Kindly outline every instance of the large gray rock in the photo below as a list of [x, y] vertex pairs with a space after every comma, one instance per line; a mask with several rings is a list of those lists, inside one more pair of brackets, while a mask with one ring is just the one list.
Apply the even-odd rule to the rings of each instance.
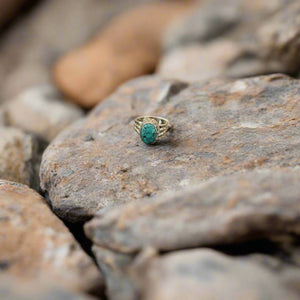
[[166, 34], [166, 48], [170, 50], [164, 55], [158, 68], [158, 72], [164, 77], [188, 80], [199, 80], [217, 77], [242, 77], [279, 72], [295, 75], [299, 72], [300, 54], [300, 41], [299, 36], [300, 20], [300, 2], [288, 0], [256, 1], [244, 0], [240, 1], [234, 0], [215, 0], [204, 2], [192, 16], [178, 24]]
[[92, 259], [85, 254], [68, 229], [51, 211], [47, 205], [45, 200], [39, 194], [27, 187], [21, 184], [8, 181], [0, 180], [0, 274], [15, 276], [21, 280], [37, 281], [41, 280], [59, 286], [63, 286], [75, 291], [94, 292], [97, 290], [101, 292], [103, 280], [100, 273], [94, 263]]
[[[299, 145], [300, 129], [298, 120], [300, 116], [299, 82], [282, 75], [274, 75], [234, 81], [213, 80], [207, 83], [195, 83], [188, 86], [178, 82], [163, 81], [155, 77], [149, 77], [138, 79], [123, 86], [112, 96], [92, 111], [88, 118], [73, 125], [57, 137], [44, 153], [40, 173], [42, 189], [48, 193], [54, 212], [64, 219], [73, 222], [86, 220], [92, 217], [98, 210], [111, 205], [119, 205], [126, 202], [137, 202], [146, 197], [152, 198], [165, 191], [180, 188], [215, 176], [259, 168], [276, 168], [299, 165]], [[156, 115], [169, 118], [174, 125], [174, 130], [159, 143], [152, 146], [144, 145], [134, 131], [132, 121], [139, 115]]]
[[282, 265], [273, 270], [254, 262], [248, 258], [232, 258], [224, 255], [212, 250], [204, 249], [196, 249], [180, 251], [157, 257], [143, 264], [139, 262], [140, 266], [135, 270], [134, 275], [139, 286], [139, 292], [143, 300], [195, 300], [199, 299], [206, 300], [218, 299], [227, 300], [261, 300], [270, 299], [279, 300], [284, 299], [295, 300], [299, 298], [300, 270], [287, 265]]
[[6, 119], [9, 125], [14, 126], [35, 134], [48, 141], [49, 142], [61, 131], [76, 120], [83, 116], [83, 112], [80, 108], [73, 104], [65, 102], [62, 96], [55, 88], [50, 85], [43, 85], [28, 89], [12, 100], [7, 102], [5, 106]]
[[170, 193], [156, 198], [152, 198], [100, 210], [96, 217], [86, 225], [86, 232], [96, 245], [124, 253], [135, 253], [149, 246], [157, 249], [166, 251], [201, 246], [208, 246], [235, 243], [251, 240], [268, 239], [278, 242], [300, 237], [300, 228], [299, 224], [300, 212], [299, 200], [300, 196], [299, 184], [300, 180], [300, 170], [282, 170], [278, 171], [270, 170], [262, 170], [236, 174], [229, 176], [215, 178], [194, 187], [190, 187], [183, 191]]
[[41, 158], [41, 154], [45, 146], [44, 143], [40, 142], [37, 138], [18, 129], [10, 127], [0, 127], [0, 178], [23, 183], [35, 189], [39, 190], [39, 169]]
[[[105, 279], [108, 286], [108, 292], [112, 299], [134, 299], [141, 289], [146, 296], [141, 299], [169, 299], [165, 293], [173, 286], [178, 294], [179, 299], [199, 299], [202, 292], [208, 293], [207, 296], [221, 298], [221, 293], [226, 292], [225, 298], [239, 299], [235, 285], [229, 282], [222, 282], [222, 276], [233, 282], [238, 278], [246, 285], [239, 284], [246, 300], [251, 289], [257, 299], [262, 299], [263, 291], [259, 282], [271, 282], [266, 293], [271, 297], [273, 290], [281, 276], [278, 272], [282, 266], [278, 258], [284, 257], [290, 264], [299, 265], [299, 250], [296, 245], [300, 235], [299, 221], [300, 213], [299, 201], [300, 197], [299, 183], [300, 173], [298, 169], [283, 169], [278, 171], [270, 170], [254, 171], [211, 179], [196, 186], [187, 188], [180, 192], [171, 192], [156, 198], [152, 198], [100, 210], [93, 220], [85, 225], [86, 234], [94, 243], [93, 250], [99, 265], [104, 272]], [[209, 273], [190, 252], [180, 257], [180, 266], [175, 264], [170, 270], [163, 269], [165, 256], [157, 260], [153, 272], [147, 277], [147, 264], [141, 262], [151, 260], [155, 252], [163, 253], [171, 251], [202, 246], [215, 246], [234, 254], [238, 244], [240, 253], [247, 247], [247, 253], [262, 251], [268, 243], [273, 244], [267, 247], [274, 257], [262, 255], [249, 255], [249, 259], [265, 268], [270, 269], [272, 276], [262, 270], [238, 263], [242, 267], [235, 270], [235, 263], [225, 268], [216, 268], [222, 271], [210, 284], [214, 285], [207, 290], [202, 289], [202, 276], [198, 278], [198, 274]], [[189, 280], [194, 280], [180, 269], [195, 271], [195, 280], [201, 281], [194, 286], [189, 286]], [[292, 288], [297, 288], [300, 278], [300, 274], [298, 269], [297, 282], [287, 277]], [[240, 276], [246, 268], [251, 274], [251, 278]], [[175, 284], [176, 280], [186, 283], [186, 288]], [[134, 265], [138, 266], [133, 275], [128, 271]], [[247, 243], [257, 246], [248, 248]], [[191, 267], [200, 268], [197, 272]], [[214, 265], [209, 263], [208, 269]], [[162, 274], [162, 278], [156, 274]], [[229, 288], [224, 290], [225, 285]], [[192, 298], [188, 298], [189, 293]]]

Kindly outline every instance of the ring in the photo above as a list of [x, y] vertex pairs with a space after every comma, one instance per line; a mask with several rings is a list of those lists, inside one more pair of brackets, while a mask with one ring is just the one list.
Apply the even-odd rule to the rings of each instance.
[[134, 121], [134, 127], [135, 131], [139, 134], [142, 141], [146, 144], [152, 144], [159, 138], [163, 137], [169, 130], [172, 126], [170, 122], [167, 119], [159, 117], [151, 116], [139, 116], [141, 117], [137, 117]]

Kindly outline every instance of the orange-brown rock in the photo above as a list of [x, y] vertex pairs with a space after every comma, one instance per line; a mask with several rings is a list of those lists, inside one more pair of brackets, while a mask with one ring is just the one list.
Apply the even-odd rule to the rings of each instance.
[[155, 68], [159, 59], [161, 47], [161, 37], [167, 25], [174, 20], [188, 12], [194, 5], [194, 1], [182, 1], [180, 2], [166, 2], [150, 4], [138, 7], [122, 14], [111, 21], [104, 30], [102, 30], [98, 37], [86, 45], [68, 54], [57, 62], [54, 68], [54, 78], [57, 84], [64, 93], [82, 106], [88, 108], [93, 106], [102, 100], [116, 89], [123, 82], [136, 77], [152, 72]]
[[43, 280], [80, 291], [89, 291], [93, 289], [97, 286], [101, 286], [101, 277], [96, 267], [92, 261], [83, 251], [63, 224], [50, 210], [42, 197], [37, 193], [24, 185], [8, 181], [0, 180], [0, 271], [7, 275], [15, 276], [22, 279], [33, 280]]

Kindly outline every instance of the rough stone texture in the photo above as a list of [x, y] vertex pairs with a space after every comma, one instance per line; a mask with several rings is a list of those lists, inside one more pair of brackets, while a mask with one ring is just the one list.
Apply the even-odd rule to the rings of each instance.
[[[300, 2], [288, 0], [256, 1], [245, 0], [241, 1], [231, 0], [224, 1], [220, 0], [205, 1], [197, 12], [170, 30], [166, 35], [166, 48], [170, 50], [162, 59], [158, 71], [163, 77], [190, 80], [199, 80], [211, 78], [216, 76], [225, 77], [242, 77], [279, 72], [295, 75], [299, 72], [300, 51]], [[224, 47], [225, 52], [221, 53]]]
[[137, 281], [140, 281], [140, 292], [143, 300], [156, 300], [160, 299], [169, 300], [194, 300], [198, 299], [209, 300], [215, 299], [230, 300], [257, 300], [272, 299], [276, 300], [287, 299], [294, 300], [299, 299], [300, 270], [286, 265], [277, 270], [272, 270], [258, 264], [247, 258], [231, 258], [212, 250], [203, 249], [181, 251], [154, 258], [143, 266], [139, 266], [135, 275]]
[[[125, 85], [93, 111], [86, 120], [81, 121], [64, 131], [44, 153], [40, 174], [42, 188], [48, 193], [54, 212], [64, 219], [73, 222], [89, 219], [101, 208], [130, 201], [138, 201], [145, 197], [152, 197], [167, 190], [177, 189], [214, 176], [257, 168], [276, 168], [299, 165], [299, 140], [300, 133], [299, 116], [300, 112], [299, 91], [299, 82], [282, 75], [274, 75], [233, 81], [212, 80], [208, 83], [195, 83], [188, 86], [177, 82], [163, 81], [154, 77], [141, 78]], [[174, 130], [159, 143], [152, 146], [144, 145], [133, 129], [133, 119], [139, 115], [156, 115], [168, 118], [174, 125]]]
[[90, 300], [95, 299], [86, 295], [80, 294], [55, 285], [51, 285], [51, 283], [38, 280], [36, 281], [32, 281], [18, 278], [11, 276], [8, 277], [3, 275], [0, 278], [0, 296], [1, 300], [65, 300]]
[[262, 239], [271, 239], [277, 241], [285, 241], [287, 237], [300, 236], [300, 207], [299, 203], [300, 195], [299, 185], [300, 177], [300, 171], [283, 170], [277, 171], [263, 170], [222, 177], [217, 177], [192, 188], [191, 187], [181, 192], [175, 192], [155, 198], [147, 199], [101, 210], [86, 226], [86, 232], [96, 245], [120, 252], [134, 253], [148, 246], [163, 250], [170, 250], [201, 246], [236, 243], [249, 240]]
[[0, 28], [15, 15], [25, 2], [31, 2], [28, 0], [0, 0], [0, 8], [1, 6], [0, 15]]
[[64, 93], [76, 102], [84, 107], [89, 108], [94, 106], [114, 91], [119, 85], [128, 80], [146, 74], [151, 73], [155, 68], [159, 59], [161, 47], [161, 36], [166, 26], [174, 20], [186, 14], [194, 5], [193, 1], [172, 1], [167, 2], [159, 2], [139, 7], [122, 14], [110, 22], [105, 29], [100, 32], [99, 36], [86, 45], [68, 54], [60, 60], [59, 60], [54, 69], [54, 78], [57, 84]]
[[73, 290], [88, 291], [101, 286], [102, 279], [96, 267], [92, 261], [83, 251], [75, 241], [71, 234], [61, 221], [57, 217], [53, 215], [42, 197], [34, 191], [23, 185], [7, 181], [0, 180], [0, 261], [1, 271], [6, 275], [13, 275], [21, 279], [34, 280], [44, 280], [48, 282], [52, 282], [72, 288]]
[[26, 184], [35, 189], [39, 189], [39, 169], [41, 158], [41, 153], [46, 146], [33, 136], [25, 133], [18, 129], [10, 127], [0, 127], [0, 178], [14, 181]]
[[[103, 24], [107, 22], [113, 15], [138, 3], [148, 2], [153, 0], [116, 0], [112, 1], [102, 0], [63, 0], [42, 0], [25, 17], [4, 33], [2, 34], [0, 44], [0, 101], [6, 101], [20, 94], [24, 89], [51, 81], [51, 67], [58, 57], [83, 43], [99, 30]], [[15, 0], [7, 0], [4, 2], [15, 2]]]
[[47, 85], [42, 85], [26, 90], [15, 99], [11, 101], [8, 101], [5, 109], [7, 121], [11, 126], [19, 127], [34, 134], [38, 135], [49, 142], [62, 130], [76, 120], [83, 116], [83, 111], [76, 106], [70, 103], [66, 103], [63, 98], [54, 87]]
[[[299, 265], [298, 247], [293, 244], [299, 242], [300, 230], [299, 224], [300, 212], [299, 202], [300, 196], [299, 186], [300, 170], [283, 169], [278, 171], [268, 170], [254, 171], [216, 178], [179, 192], [175, 192], [153, 198], [101, 210], [85, 227], [87, 236], [93, 240], [94, 245], [93, 250], [108, 285], [108, 292], [112, 299], [134, 299], [139, 290], [147, 289], [141, 293], [148, 295], [144, 299], [168, 299], [165, 293], [173, 286], [174, 293], [178, 292], [178, 299], [185, 299], [181, 293], [174, 289], [176, 287], [190, 299], [200, 299], [202, 287], [196, 288], [199, 284], [184, 289], [173, 281], [178, 279], [189, 286], [185, 281], [186, 272], [179, 270], [187, 270], [194, 266], [198, 269], [199, 265], [193, 255], [185, 254], [181, 260], [183, 267], [176, 265], [167, 272], [157, 266], [163, 265], [164, 258], [158, 259], [154, 266], [154, 273], [147, 277], [147, 266], [142, 262], [151, 260], [156, 252], [150, 249], [156, 249], [161, 252], [201, 246], [221, 247], [234, 254], [234, 244], [240, 243], [239, 250], [242, 254], [242, 243], [269, 240], [275, 243], [268, 250], [274, 257], [263, 255], [249, 255], [251, 261], [271, 270], [274, 275], [270, 277], [262, 270], [249, 269], [243, 276], [251, 274], [251, 279], [247, 283], [242, 276], [241, 282], [245, 282], [245, 286], [238, 284], [245, 298], [240, 299], [249, 299], [249, 293], [252, 288], [256, 299], [263, 299], [261, 285], [257, 283], [263, 278], [264, 285], [268, 287], [266, 299], [270, 298], [277, 281], [284, 272], [277, 273], [283, 269], [277, 257], [282, 258], [290, 264]], [[220, 298], [220, 293], [224, 292], [224, 287], [228, 286], [225, 299], [239, 299], [235, 285], [222, 281], [222, 277], [235, 281], [231, 276], [238, 278], [247, 265], [235, 270], [234, 265], [225, 269], [221, 268], [223, 273], [217, 280], [218, 284], [202, 291], [213, 297]], [[291, 288], [299, 289], [300, 273], [298, 268], [297, 283], [292, 277], [284, 275]], [[132, 274], [127, 270], [135, 265], [139, 267]], [[198, 273], [209, 274], [208, 270], [200, 268]], [[257, 242], [257, 246], [256, 251], [264, 247]], [[265, 285], [270, 278], [272, 284]], [[251, 247], [247, 247], [247, 253], [251, 251]], [[156, 276], [156, 272], [164, 277]], [[254, 274], [262, 274], [256, 278]], [[167, 285], [169, 277], [172, 281]], [[186, 280], [191, 280], [187, 275]], [[177, 275], [183, 276], [177, 279]]]

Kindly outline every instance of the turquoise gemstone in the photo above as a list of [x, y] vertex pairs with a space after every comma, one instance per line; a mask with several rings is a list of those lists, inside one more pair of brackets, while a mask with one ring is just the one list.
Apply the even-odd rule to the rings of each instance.
[[156, 128], [153, 124], [149, 123], [147, 123], [142, 126], [140, 134], [141, 136], [142, 141], [147, 144], [151, 144], [154, 143], [157, 137], [157, 133]]

